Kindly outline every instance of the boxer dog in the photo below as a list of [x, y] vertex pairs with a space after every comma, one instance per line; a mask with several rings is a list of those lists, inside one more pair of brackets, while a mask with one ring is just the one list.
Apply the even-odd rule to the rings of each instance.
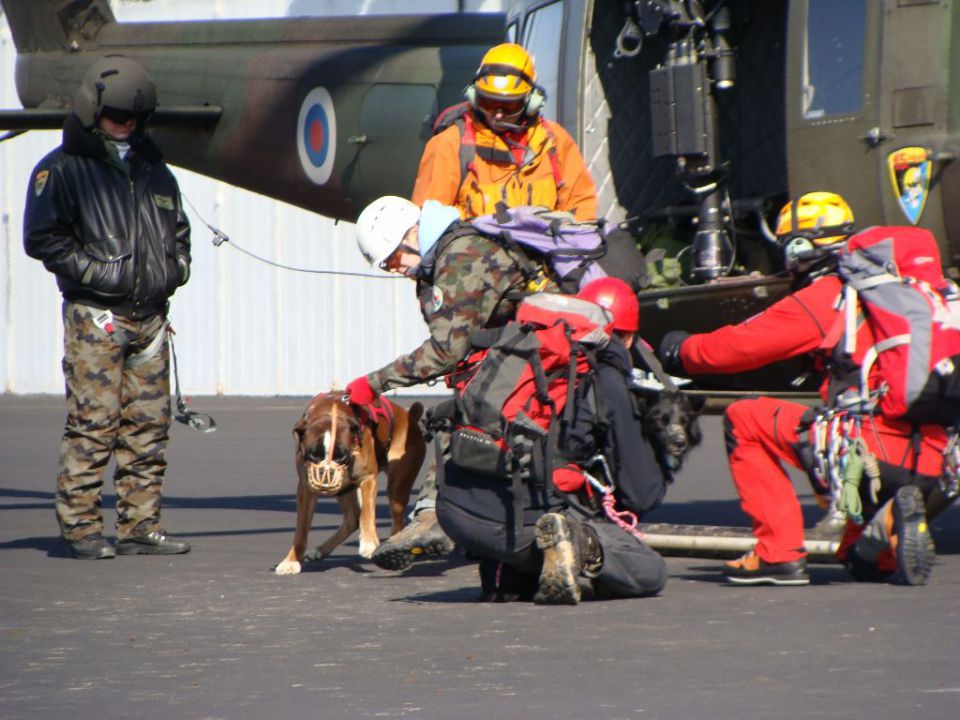
[[387, 473], [387, 495], [392, 518], [392, 535], [405, 526], [406, 505], [426, 452], [426, 444], [418, 424], [424, 406], [414, 402], [409, 411], [382, 397], [370, 406], [358, 407], [344, 402], [339, 391], [314, 396], [293, 430], [296, 447], [297, 489], [297, 518], [293, 544], [285, 557], [275, 568], [275, 574], [295, 574], [300, 572], [304, 563], [308, 536], [318, 499], [322, 497], [336, 497], [343, 515], [340, 527], [314, 551], [316, 559], [324, 559], [359, 527], [360, 533], [359, 555], [368, 559], [379, 544], [375, 518], [378, 472]]

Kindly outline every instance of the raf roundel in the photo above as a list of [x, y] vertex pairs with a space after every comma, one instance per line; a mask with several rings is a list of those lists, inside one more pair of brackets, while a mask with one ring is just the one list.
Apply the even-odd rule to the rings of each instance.
[[329, 180], [334, 166], [336, 143], [336, 119], [331, 95], [325, 88], [317, 87], [310, 91], [302, 102], [298, 120], [297, 141], [298, 155], [303, 169], [309, 179], [315, 184], [322, 185]]

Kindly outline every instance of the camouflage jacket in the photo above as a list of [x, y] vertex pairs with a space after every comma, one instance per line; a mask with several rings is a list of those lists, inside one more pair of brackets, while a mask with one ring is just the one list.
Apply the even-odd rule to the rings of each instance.
[[441, 377], [449, 373], [470, 348], [470, 334], [479, 329], [503, 326], [514, 317], [519, 297], [524, 290], [525, 280], [517, 260], [512, 254], [519, 251], [506, 249], [493, 240], [479, 235], [465, 234], [450, 240], [443, 238], [439, 241], [432, 271], [426, 271], [418, 281], [417, 295], [430, 335], [421, 346], [367, 376], [372, 388], [378, 392], [417, 384]]

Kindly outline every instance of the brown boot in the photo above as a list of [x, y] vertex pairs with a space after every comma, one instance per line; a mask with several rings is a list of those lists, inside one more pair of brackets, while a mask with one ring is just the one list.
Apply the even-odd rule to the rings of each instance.
[[538, 520], [535, 530], [536, 541], [544, 556], [537, 593], [533, 601], [539, 604], [578, 604], [581, 599], [581, 589], [578, 582], [578, 577], [598, 572], [602, 564], [602, 549], [598, 539], [590, 528], [558, 513], [547, 513]]
[[411, 523], [376, 548], [371, 558], [378, 567], [390, 570], [404, 570], [416, 561], [444, 555], [452, 552], [455, 546], [453, 542], [444, 532], [439, 524], [435, 510], [423, 510], [415, 515]]

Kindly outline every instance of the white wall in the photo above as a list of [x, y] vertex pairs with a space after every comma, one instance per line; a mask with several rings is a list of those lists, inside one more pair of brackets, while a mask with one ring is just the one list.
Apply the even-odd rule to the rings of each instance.
[[[384, 277], [369, 279], [295, 272], [271, 267], [239, 252], [234, 245], [272, 261], [305, 268], [370, 273], [355, 247], [352, 224], [333, 222], [309, 212], [175, 168], [184, 196], [197, 210], [187, 207], [193, 229], [193, 271], [190, 283], [174, 295], [172, 313], [183, 394], [298, 395], [319, 392], [371, 370], [420, 344], [426, 335], [410, 281]], [[0, 391], [11, 393], [62, 393], [60, 300], [54, 277], [22, 250], [22, 213], [30, 170], [44, 154], [59, 144], [60, 132], [30, 132], [0, 144]], [[370, 12], [410, 12], [411, 4], [405, 0], [157, 0], [153, 2], [113, 1], [118, 20], [200, 19]], [[14, 84], [15, 52], [7, 24], [0, 19], [0, 108], [20, 108]], [[455, 0], [420, 0], [415, 11], [453, 12], [459, 8]], [[216, 249], [201, 217], [230, 236], [231, 242]], [[475, 0], [464, 5], [467, 10], [499, 10], [499, 1]]]

